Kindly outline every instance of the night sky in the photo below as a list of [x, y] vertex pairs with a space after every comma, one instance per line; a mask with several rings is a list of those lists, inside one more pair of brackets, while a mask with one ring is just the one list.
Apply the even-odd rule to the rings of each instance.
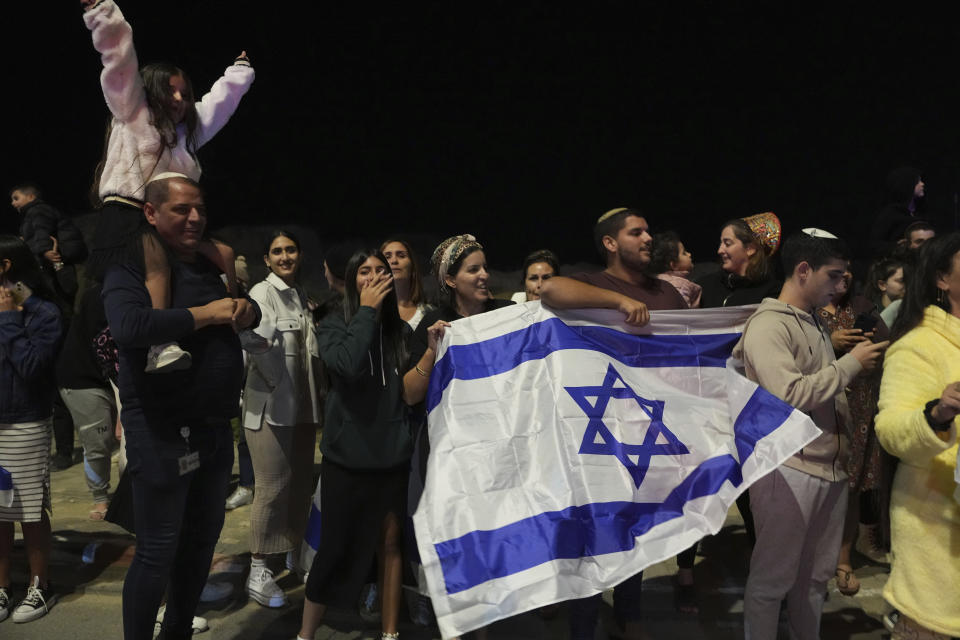
[[[924, 168], [931, 211], [952, 222], [960, 180], [957, 143], [960, 25], [945, 14], [867, 13], [855, 8], [820, 10], [767, 3], [765, 13], [704, 4], [602, 3], [564, 9], [547, 2], [398, 4], [386, 9], [363, 3], [313, 5], [169, 1], [120, 3], [133, 28], [140, 62], [170, 61], [187, 70], [200, 95], [243, 48], [249, 52], [258, 78], [227, 128], [200, 152], [213, 224], [296, 222], [315, 226], [324, 242], [354, 234], [376, 239], [398, 230], [438, 237], [471, 231], [484, 243], [492, 266], [514, 269], [529, 250], [550, 246], [567, 262], [595, 259], [589, 235], [597, 215], [622, 204], [644, 209], [654, 230], [677, 229], [699, 261], [712, 261], [722, 221], [767, 210], [777, 211], [787, 230], [816, 224], [856, 241], [882, 203], [887, 170], [905, 164]], [[76, 2], [15, 3], [4, 30], [8, 121], [3, 176], [8, 186], [25, 179], [41, 183], [49, 201], [73, 213], [87, 212], [86, 191], [100, 153], [107, 114], [98, 83], [100, 65]]]

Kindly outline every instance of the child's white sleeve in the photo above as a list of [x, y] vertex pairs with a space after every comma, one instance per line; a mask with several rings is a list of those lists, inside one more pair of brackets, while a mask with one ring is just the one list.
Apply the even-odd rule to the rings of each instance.
[[94, 48], [100, 53], [103, 66], [101, 74], [101, 85], [106, 103], [115, 118], [124, 122], [132, 120], [146, 107], [145, 93], [133, 44], [132, 29], [113, 0], [104, 0], [83, 14], [84, 22], [92, 34]]
[[215, 82], [208, 93], [196, 104], [199, 125], [198, 130], [198, 147], [202, 146], [217, 134], [226, 124], [237, 108], [243, 95], [248, 91], [254, 80], [255, 74], [254, 69], [246, 62], [238, 61], [226, 69], [224, 75]]

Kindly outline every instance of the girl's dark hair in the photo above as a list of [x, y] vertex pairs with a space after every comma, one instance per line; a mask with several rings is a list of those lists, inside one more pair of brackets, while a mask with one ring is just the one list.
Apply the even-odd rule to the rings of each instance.
[[380, 251], [382, 254], [387, 245], [394, 242], [401, 244], [404, 247], [411, 262], [411, 271], [410, 300], [414, 305], [418, 305], [422, 303], [425, 297], [422, 284], [422, 278], [420, 270], [419, 262], [409, 243], [403, 239], [395, 237], [391, 237], [384, 241], [380, 246]]
[[[409, 330], [409, 325], [399, 317], [397, 297], [395, 291], [391, 288], [381, 305], [380, 314], [381, 336], [384, 352], [394, 355], [394, 364], [402, 376], [406, 372], [402, 370], [407, 364], [408, 354], [405, 337], [405, 332]], [[370, 257], [380, 260], [389, 273], [389, 264], [381, 252], [376, 249], [356, 251], [348, 261], [346, 266], [343, 310], [345, 322], [349, 323], [360, 307], [360, 295], [356, 282], [358, 270]]]
[[870, 265], [864, 289], [864, 296], [879, 308], [882, 308], [882, 297], [884, 292], [879, 289], [878, 282], [887, 280], [895, 274], [898, 269], [904, 268], [904, 275], [906, 280], [907, 272], [905, 262], [897, 258], [888, 256], [880, 259]]
[[915, 268], [910, 273], [905, 295], [902, 300], [900, 310], [891, 330], [891, 340], [896, 341], [922, 322], [926, 307], [935, 304], [950, 314], [951, 310], [949, 299], [937, 288], [937, 280], [939, 276], [950, 273], [953, 268], [953, 258], [960, 250], [960, 233], [954, 232], [930, 239], [921, 246], [918, 260]]
[[21, 282], [31, 289], [34, 295], [61, 306], [61, 301], [47, 284], [42, 274], [40, 265], [27, 244], [19, 237], [6, 234], [0, 234], [0, 261], [9, 260], [11, 264], [11, 269], [3, 274], [9, 282]]
[[[482, 251], [481, 246], [475, 245], [464, 250], [450, 266], [448, 270], [447, 275], [454, 278], [461, 268], [466, 257], [477, 251]], [[456, 297], [456, 290], [450, 287], [441, 287], [438, 293], [440, 303], [457, 312]]]
[[739, 218], [727, 221], [721, 228], [721, 233], [726, 227], [731, 227], [736, 238], [746, 246], [751, 244], [757, 249], [749, 259], [745, 275], [747, 279], [753, 282], [763, 282], [771, 277], [771, 266], [767, 248], [762, 244], [745, 221]]
[[547, 249], [541, 249], [531, 253], [524, 259], [520, 275], [521, 279], [521, 287], [525, 287], [527, 271], [531, 265], [538, 263], [546, 263], [552, 268], [554, 276], [560, 276], [559, 260], [555, 253]]
[[[184, 81], [186, 91], [182, 98], [186, 103], [183, 123], [186, 129], [186, 150], [194, 159], [198, 145], [198, 115], [196, 110], [192, 85], [188, 75], [177, 66], [167, 63], [157, 63], [144, 66], [140, 71], [152, 124], [159, 131], [161, 146], [157, 151], [155, 163], [143, 177], [147, 180], [158, 164], [163, 153], [176, 147], [179, 139], [176, 130], [177, 124], [169, 116], [170, 88], [169, 82], [171, 77], [180, 76]], [[96, 168], [90, 194], [91, 202], [96, 206], [100, 206], [99, 187], [106, 160], [108, 143], [112, 132], [112, 117], [108, 122], [105, 133], [102, 157]]]
[[285, 237], [291, 240], [296, 246], [298, 250], [301, 250], [301, 245], [296, 235], [283, 229], [274, 229], [267, 237], [267, 239], [264, 245], [263, 253], [264, 255], [268, 254], [273, 242], [279, 237]]
[[652, 242], [651, 255], [649, 266], [649, 271], [654, 274], [660, 274], [671, 270], [671, 263], [678, 260], [679, 256], [680, 237], [672, 231], [666, 231], [653, 236]]

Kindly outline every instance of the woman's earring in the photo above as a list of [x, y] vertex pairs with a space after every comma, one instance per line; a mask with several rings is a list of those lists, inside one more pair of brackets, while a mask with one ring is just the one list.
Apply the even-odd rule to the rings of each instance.
[[943, 306], [945, 303], [945, 294], [944, 290], [938, 287], [937, 290], [937, 302], [939, 306]]

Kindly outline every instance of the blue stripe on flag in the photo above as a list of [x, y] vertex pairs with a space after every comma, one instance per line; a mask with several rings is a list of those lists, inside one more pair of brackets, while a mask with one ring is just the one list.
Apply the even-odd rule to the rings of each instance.
[[773, 431], [788, 418], [794, 410], [792, 406], [780, 400], [762, 388], [758, 387], [737, 417], [734, 425], [735, 443], [741, 463], [752, 454], [757, 441], [761, 439]]
[[726, 333], [695, 335], [631, 335], [618, 330], [599, 326], [568, 326], [558, 318], [551, 318], [516, 331], [472, 344], [450, 346], [432, 370], [427, 401], [427, 412], [431, 411], [439, 402], [444, 390], [452, 379], [470, 380], [493, 376], [510, 370], [524, 362], [543, 358], [553, 352], [568, 349], [585, 349], [600, 352], [630, 367], [724, 367], [734, 346], [740, 337], [740, 333]]
[[[588, 504], [533, 516], [494, 530], [479, 530], [434, 545], [442, 570], [447, 593], [452, 594], [467, 590], [490, 580], [513, 574], [554, 560], [579, 558], [634, 549], [636, 538], [655, 526], [681, 516], [685, 502], [716, 493], [727, 479], [736, 487], [742, 483], [741, 467], [731, 455], [723, 455], [703, 462], [660, 503], [609, 502]], [[739, 454], [752, 451], [757, 441], [776, 430], [790, 415], [792, 408], [759, 387], [738, 417], [734, 429]]]
[[12, 476], [10, 472], [2, 467], [0, 467], [0, 506], [8, 508], [12, 506], [14, 499]]
[[309, 518], [305, 532], [304, 539], [312, 550], [316, 551], [318, 549], [321, 541], [321, 513], [315, 504], [311, 504]]

